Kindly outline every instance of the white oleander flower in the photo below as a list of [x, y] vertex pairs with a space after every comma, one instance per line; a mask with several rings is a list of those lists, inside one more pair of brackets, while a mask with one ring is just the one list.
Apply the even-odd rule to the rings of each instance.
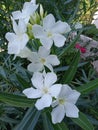
[[34, 87], [28, 88], [23, 91], [23, 92], [27, 97], [28, 98], [34, 99], [38, 98], [40, 98], [36, 101], [35, 106], [38, 110], [41, 110], [45, 108], [50, 106], [52, 102], [52, 97], [55, 97], [55, 99], [58, 95], [60, 91], [62, 85], [60, 84], [53, 84], [57, 81], [57, 77], [56, 74], [52, 72], [48, 73], [45, 74], [47, 75], [37, 72], [35, 72], [31, 80]]
[[32, 30], [35, 38], [41, 39], [40, 40], [40, 41], [45, 48], [50, 49], [54, 41], [55, 46], [60, 47], [62, 47], [64, 44], [66, 40], [66, 38], [61, 34], [64, 34], [70, 31], [71, 29], [69, 25], [65, 22], [60, 21], [60, 20], [56, 22], [55, 23], [55, 19], [53, 15], [51, 14], [47, 15], [43, 20], [43, 26], [35, 24], [34, 26], [33, 24]]
[[60, 64], [60, 62], [57, 57], [56, 55], [52, 55], [50, 54], [50, 50], [48, 50], [42, 46], [40, 46], [37, 54], [37, 52], [31, 52], [33, 53], [29, 56], [31, 57], [28, 57], [28, 61], [29, 59], [32, 63], [31, 62], [28, 66], [28, 70], [31, 72], [36, 72], [41, 71], [44, 69], [44, 65], [45, 66], [51, 70], [52, 71], [53, 71], [53, 67], [51, 66], [55, 66]]
[[54, 108], [51, 113], [52, 119], [52, 121], [54, 124], [59, 123], [62, 121], [66, 113], [67, 118], [68, 117], [77, 118], [79, 117], [78, 113], [79, 111], [75, 104], [77, 101], [80, 95], [80, 93], [78, 91], [74, 90], [73, 90], [67, 85], [63, 85], [61, 89], [61, 91], [56, 100], [52, 103], [52, 107], [54, 107]]
[[9, 33], [11, 32], [6, 33], [5, 38], [9, 41], [8, 46], [8, 54], [16, 54], [16, 55], [20, 53], [20, 52], [26, 45], [29, 40], [29, 38], [27, 34], [26, 33], [26, 25], [22, 19], [19, 20], [18, 24], [15, 22], [13, 18], [12, 19], [13, 25], [13, 29], [15, 33]]
[[26, 2], [24, 3], [22, 11], [16, 11], [12, 12], [12, 15], [15, 20], [22, 19], [24, 20], [26, 24], [27, 24], [29, 20], [31, 15], [33, 15], [33, 14], [36, 10], [38, 7], [38, 5], [36, 5], [36, 0], [31, 0], [30, 2]]

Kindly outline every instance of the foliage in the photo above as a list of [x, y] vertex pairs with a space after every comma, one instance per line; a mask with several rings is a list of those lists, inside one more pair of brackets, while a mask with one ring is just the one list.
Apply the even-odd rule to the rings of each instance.
[[[56, 53], [59, 57], [61, 61], [61, 67], [55, 67], [55, 71], [59, 77], [59, 81], [62, 81], [62, 83], [68, 83], [75, 89], [81, 92], [81, 96], [77, 104], [80, 111], [80, 115], [79, 119], [71, 119], [65, 118], [61, 124], [53, 125], [50, 118], [49, 114], [51, 109], [46, 109], [42, 111], [37, 111], [34, 106], [35, 101], [30, 99], [25, 98], [22, 93], [23, 90], [31, 86], [31, 81], [32, 73], [28, 72], [26, 68], [28, 63], [18, 57], [14, 61], [12, 56], [7, 54], [7, 43], [5, 37], [6, 32], [12, 31], [12, 26], [10, 18], [12, 11], [19, 10], [22, 6], [25, 1], [23, 0], [13, 1], [15, 0], [1, 0], [0, 3], [0, 46], [3, 50], [0, 54], [0, 129], [3, 130], [13, 129], [18, 130], [32, 130], [30, 129], [39, 130], [44, 130], [42, 129], [49, 130], [71, 130], [69, 129], [75, 130], [79, 129], [88, 130], [98, 129], [98, 74], [97, 74], [88, 60], [80, 59], [80, 53], [76, 50], [74, 50], [74, 44], [78, 41], [79, 37], [82, 32], [90, 36], [94, 37], [94, 30], [92, 35], [88, 34], [89, 28], [79, 31], [77, 37], [72, 41], [69, 44], [66, 48], [61, 48], [61, 50], [53, 49], [52, 51]], [[57, 20], [59, 19], [67, 22], [71, 25], [79, 21], [86, 27], [89, 25], [91, 29], [91, 20], [92, 22], [94, 12], [97, 10], [97, 5], [98, 3], [94, 0], [76, 0], [76, 2], [73, 0], [37, 0], [37, 3], [41, 3], [44, 9], [49, 13], [53, 13]]]

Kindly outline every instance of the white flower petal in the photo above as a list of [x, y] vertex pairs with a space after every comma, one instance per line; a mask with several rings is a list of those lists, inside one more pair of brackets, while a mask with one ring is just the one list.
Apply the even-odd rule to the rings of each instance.
[[37, 100], [36, 104], [35, 105], [38, 110], [41, 110], [45, 108], [50, 106], [52, 102], [52, 97], [50, 95], [46, 94], [47, 95], [42, 96], [42, 98]]
[[61, 99], [62, 97], [65, 98], [63, 97], [67, 98], [68, 98], [68, 97], [70, 94], [70, 92], [71, 94], [73, 90], [70, 88], [72, 87], [70, 87], [66, 84], [62, 85], [62, 86], [59, 96]]
[[70, 26], [65, 22], [60, 21], [56, 22], [52, 29], [52, 32], [56, 33], [60, 33], [63, 34], [68, 32], [72, 30], [71, 29]]
[[52, 28], [55, 23], [55, 19], [53, 15], [51, 14], [47, 15], [43, 20], [43, 26], [45, 30], [50, 29]]
[[54, 42], [55, 46], [60, 47], [62, 47], [65, 43], [66, 39], [63, 35], [59, 34], [55, 34], [53, 37]]
[[25, 33], [27, 29], [26, 30], [26, 25], [24, 21], [22, 20], [24, 19], [20, 19], [18, 25], [19, 33]]
[[12, 13], [12, 15], [15, 20], [22, 19], [23, 19], [26, 24], [27, 24], [30, 18], [30, 17], [35, 11], [38, 7], [39, 6], [34, 3], [35, 1], [34, 2], [32, 1], [30, 2], [26, 2], [24, 3], [22, 11], [16, 11]]
[[28, 97], [26, 98], [38, 98], [42, 96], [42, 94], [40, 90], [36, 89], [35, 89], [31, 87], [32, 88], [28, 88], [24, 90], [23, 89], [23, 93]]
[[23, 10], [21, 11], [25, 12], [26, 16], [28, 16], [29, 14], [29, 16], [33, 14], [38, 7], [38, 5], [37, 5], [32, 2], [25, 2], [23, 6]]
[[78, 91], [74, 90], [72, 90], [72, 91], [68, 97], [67, 96], [67, 101], [74, 104], [76, 103], [80, 95], [80, 93]]
[[[9, 41], [8, 48], [8, 53], [10, 54], [14, 54], [18, 55], [23, 48], [24, 50], [24, 48], [26, 45], [29, 39], [28, 35], [26, 33], [22, 33], [22, 31], [23, 30], [19, 31], [20, 26], [19, 28], [20, 25], [17, 25], [17, 24], [13, 18], [12, 17], [13, 24], [13, 28], [16, 34], [12, 33], [7, 33], [5, 37], [7, 37], [5, 38]], [[25, 27], [23, 27], [24, 28], [20, 28], [24, 30], [25, 30]], [[22, 26], [22, 22], [21, 25]]]
[[15, 11], [11, 13], [13, 14], [12, 15], [15, 20], [23, 18], [22, 17], [22, 12], [20, 11]]
[[19, 42], [16, 41], [14, 41], [8, 44], [8, 54], [17, 54], [15, 55], [19, 54], [20, 50], [20, 44], [16, 44]]
[[53, 68], [51, 64], [47, 63], [43, 64], [52, 72], [53, 72]]
[[30, 49], [26, 47], [24, 47], [24, 49], [20, 51], [20, 52], [17, 56], [21, 57], [22, 58], [29, 58], [27, 57], [31, 56], [32, 53]]
[[42, 26], [38, 25], [34, 24], [36, 25], [33, 25], [32, 30], [35, 38], [42, 38], [46, 36], [45, 32], [44, 31]]
[[43, 87], [43, 74], [38, 72], [36, 72], [32, 75], [34, 76], [31, 78], [32, 83], [34, 86], [34, 87], [39, 89]]
[[53, 43], [53, 40], [51, 38], [43, 37], [44, 38], [40, 38], [40, 41], [42, 44], [46, 49], [50, 49]]
[[60, 63], [60, 62], [57, 57], [56, 55], [49, 55], [46, 60], [46, 62], [50, 64], [56, 66], [54, 65], [59, 65]]
[[28, 60], [32, 62], [33, 63], [39, 63], [39, 54], [38, 56], [37, 52], [32, 52], [30, 56], [29, 54]]
[[57, 98], [58, 94], [59, 95], [62, 85], [60, 84], [54, 84], [56, 85], [52, 85], [50, 89], [51, 96]]
[[45, 58], [50, 54], [50, 50], [45, 48], [46, 47], [40, 46], [38, 52], [39, 56], [43, 58]]
[[57, 77], [55, 73], [51, 72], [46, 74], [44, 84], [45, 82], [45, 86], [50, 87], [52, 86], [50, 85], [52, 85], [57, 81]]
[[51, 113], [52, 119], [52, 121], [54, 124], [59, 123], [62, 121], [65, 115], [65, 113], [64, 106], [58, 106], [54, 108]]
[[65, 107], [66, 115], [67, 117], [78, 118], [79, 116], [78, 112], [79, 112], [78, 108], [73, 104], [65, 102], [67, 103], [65, 103]]
[[43, 68], [43, 64], [39, 63], [30, 63], [27, 67], [27, 69], [31, 72], [37, 72], [42, 70]]
[[36, 4], [36, 0], [31, 0], [31, 3]]
[[11, 17], [11, 18], [13, 25], [13, 29], [16, 34], [19, 34], [19, 29], [17, 24], [15, 20]]
[[19, 37], [20, 39], [19, 38], [20, 44], [20, 48], [23, 49], [26, 45], [29, 40], [29, 39], [28, 35], [24, 33], [25, 34], [23, 34]]
[[65, 83], [62, 87], [61, 91], [59, 95], [60, 99], [62, 97], [66, 99], [64, 100], [66, 100], [70, 103], [71, 103], [75, 104], [77, 101], [80, 95], [81, 94], [77, 91], [70, 88], [72, 87], [70, 87], [66, 84]]
[[59, 105], [59, 102], [56, 100], [54, 100], [51, 105], [53, 107], [55, 107]]
[[7, 33], [6, 33], [5, 37], [9, 42], [13, 42], [14, 41], [16, 37], [15, 33], [11, 33], [9, 32]]

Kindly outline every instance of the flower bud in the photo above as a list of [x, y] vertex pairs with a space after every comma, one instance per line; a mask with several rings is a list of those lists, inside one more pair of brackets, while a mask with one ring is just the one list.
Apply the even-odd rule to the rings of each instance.
[[40, 3], [40, 14], [42, 20], [44, 16], [44, 12], [43, 7]]

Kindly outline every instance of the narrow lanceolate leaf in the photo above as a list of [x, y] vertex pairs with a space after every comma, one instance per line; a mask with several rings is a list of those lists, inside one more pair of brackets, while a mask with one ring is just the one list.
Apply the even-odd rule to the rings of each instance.
[[34, 108], [29, 108], [22, 120], [14, 129], [15, 130], [33, 130], [35, 126], [38, 121], [39, 117], [41, 113], [42, 112], [35, 109], [37, 108], [32, 107]]
[[63, 83], [70, 83], [74, 77], [75, 74], [77, 69], [80, 58], [80, 52], [77, 52], [72, 61], [68, 69], [65, 73], [63, 77]]
[[77, 88], [77, 90], [83, 94], [90, 92], [95, 89], [98, 88], [98, 79], [96, 79], [94, 80], [89, 82]]
[[55, 125], [51, 122], [51, 118], [49, 118], [48, 114], [44, 113], [43, 112], [42, 116], [44, 128], [46, 130], [69, 130], [64, 122], [55, 124]]
[[20, 75], [16, 74], [16, 76], [18, 80], [18, 81], [22, 87], [24, 89], [28, 87], [29, 85], [29, 83], [22, 77]]
[[79, 118], [72, 118], [72, 121], [76, 123], [78, 125], [84, 130], [94, 130], [94, 127], [93, 126], [85, 115], [85, 113], [84, 115], [81, 111], [79, 114]]
[[61, 54], [59, 55], [59, 59], [60, 58], [68, 52], [70, 52], [70, 51], [75, 45], [79, 38], [81, 33], [83, 32], [81, 31], [80, 31], [76, 38], [68, 45], [70, 46], [68, 46], [62, 50]]
[[55, 130], [69, 130], [67, 126], [64, 122], [61, 122], [61, 123], [54, 125]]
[[42, 117], [43, 121], [44, 130], [54, 130], [53, 125], [49, 119], [50, 119], [46, 113], [44, 113], [46, 112], [42, 113]]
[[1, 101], [10, 105], [18, 107], [30, 107], [34, 105], [34, 101], [30, 99], [28, 99], [25, 97], [17, 95], [11, 94], [0, 92], [0, 101]]
[[36, 125], [41, 114], [41, 111], [36, 110], [35, 114], [34, 114], [32, 119], [31, 117], [31, 122], [29, 122], [28, 130], [32, 130], [31, 129], [33, 130]]
[[4, 78], [5, 80], [7, 77], [6, 72], [4, 68], [1, 66], [0, 67], [0, 77]]

